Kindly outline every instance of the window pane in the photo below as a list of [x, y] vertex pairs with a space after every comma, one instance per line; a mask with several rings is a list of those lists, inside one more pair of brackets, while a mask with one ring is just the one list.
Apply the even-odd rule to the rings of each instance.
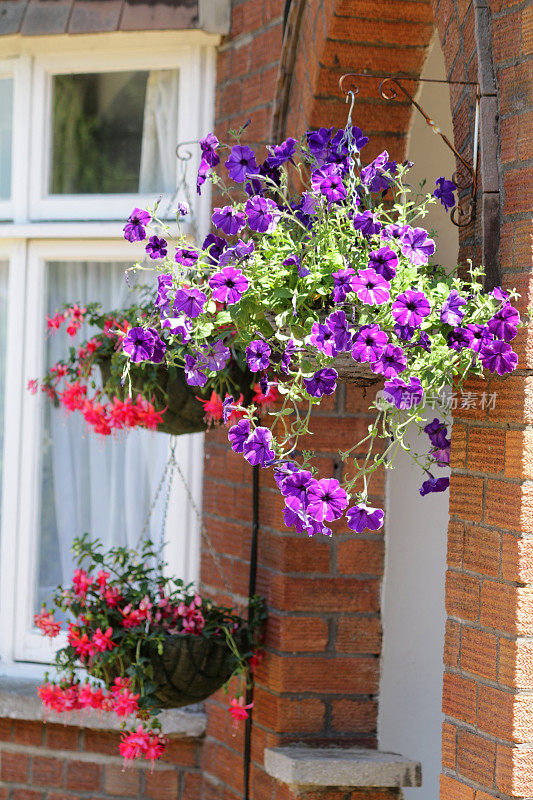
[[[107, 546], [114, 544], [135, 545], [139, 539], [167, 458], [168, 439], [166, 435], [144, 431], [132, 431], [125, 436], [101, 438], [87, 432], [85, 423], [79, 414], [66, 415], [43, 398], [43, 443], [41, 473], [41, 496], [38, 588], [34, 598], [36, 611], [46, 601], [57, 584], [68, 582], [72, 574], [73, 564], [70, 548], [73, 538], [86, 532], [99, 539]], [[111, 310], [127, 301], [128, 295], [123, 273], [126, 265], [94, 262], [48, 262], [47, 311], [53, 313], [65, 302], [99, 300]], [[73, 340], [62, 330], [46, 339], [46, 358], [49, 366], [64, 356]], [[146, 532], [157, 542], [161, 531], [163, 499], [161, 494]], [[90, 331], [82, 329], [75, 341], [81, 342]]]
[[52, 194], [70, 194], [166, 192], [175, 190], [177, 127], [178, 72], [173, 70], [57, 75], [53, 76], [52, 145], [49, 189]]
[[3, 471], [4, 431], [5, 386], [7, 351], [6, 345], [7, 337], [8, 284], [9, 264], [7, 260], [0, 260], [0, 527], [1, 525], [1, 503]]
[[13, 79], [10, 77], [0, 77], [0, 199], [9, 199], [11, 195], [11, 172], [12, 150], [12, 131]]

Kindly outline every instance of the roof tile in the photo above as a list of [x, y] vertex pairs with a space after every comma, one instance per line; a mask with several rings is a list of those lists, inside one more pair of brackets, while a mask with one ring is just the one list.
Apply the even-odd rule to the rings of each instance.
[[175, 3], [170, 0], [145, 1], [135, 0], [126, 0], [119, 30], [127, 31], [142, 30], [187, 29], [196, 27], [198, 22], [197, 0], [179, 0]]
[[30, 0], [25, 13], [20, 30], [23, 35], [58, 34], [65, 33], [69, 19], [73, 4], [73, 0]]
[[106, 3], [101, 0], [75, 0], [74, 5], [68, 26], [68, 33], [75, 34], [99, 32], [117, 31], [124, 0], [106, 0]]
[[29, 0], [3, 0], [0, 4], [0, 35], [8, 35], [18, 33], [28, 1]]

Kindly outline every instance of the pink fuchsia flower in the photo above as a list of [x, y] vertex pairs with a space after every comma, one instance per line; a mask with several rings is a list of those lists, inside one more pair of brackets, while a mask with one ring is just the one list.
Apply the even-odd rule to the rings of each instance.
[[358, 533], [362, 533], [365, 529], [375, 531], [380, 529], [383, 525], [384, 513], [381, 509], [370, 507], [363, 503], [361, 503], [349, 509], [346, 514], [348, 527]]
[[223, 409], [223, 402], [216, 392], [213, 391], [209, 399], [204, 399], [200, 397], [195, 398], [204, 405], [204, 417], [209, 426], [214, 422], [218, 422], [222, 419]]
[[373, 269], [369, 268], [360, 271], [351, 280], [351, 288], [362, 302], [369, 305], [380, 305], [386, 302], [390, 299], [390, 283], [387, 281]]
[[77, 654], [81, 659], [90, 658], [94, 655], [95, 650], [93, 645], [89, 638], [87, 633], [81, 633], [81, 629], [72, 623], [69, 623], [67, 637], [68, 642], [74, 649]]
[[54, 613], [48, 612], [43, 608], [43, 613], [34, 615], [34, 622], [36, 627], [40, 629], [44, 636], [51, 638], [55, 638], [60, 632], [62, 625], [54, 620]]
[[242, 696], [238, 698], [234, 697], [230, 701], [230, 706], [227, 710], [233, 717], [233, 727], [236, 732], [239, 722], [246, 720], [249, 715], [248, 711], [253, 708], [254, 702], [245, 705], [245, 698]]
[[253, 384], [252, 387], [254, 394], [252, 398], [252, 402], [259, 407], [266, 410], [280, 400], [281, 396], [277, 387], [277, 383], [269, 381], [265, 393], [259, 384]]
[[398, 296], [392, 305], [392, 313], [397, 322], [401, 325], [408, 325], [412, 327], [419, 327], [425, 317], [429, 315], [431, 310], [429, 302], [423, 292], [412, 290], [408, 290]]
[[112, 701], [112, 707], [114, 712], [120, 717], [129, 716], [137, 712], [139, 708], [138, 701], [140, 694], [133, 694], [129, 688], [124, 688], [119, 692], [114, 692], [114, 698]]
[[112, 608], [117, 606], [123, 599], [123, 598], [119, 591], [116, 587], [107, 587], [104, 592], [102, 596], [108, 606]]
[[308, 500], [307, 513], [310, 517], [319, 522], [328, 521], [330, 522], [340, 518], [348, 504], [348, 497], [345, 491], [336, 479], [331, 478], [329, 479], [321, 479], [313, 482], [310, 486], [307, 493]]
[[107, 650], [111, 650], [118, 645], [112, 641], [113, 631], [111, 627], [108, 627], [104, 634], [98, 626], [92, 638], [92, 643], [95, 651], [100, 652], [104, 652]]
[[124, 757], [125, 762], [133, 760], [137, 758], [143, 757], [150, 743], [150, 733], [144, 729], [141, 724], [135, 731], [122, 734], [121, 741], [119, 745], [119, 753]]
[[53, 331], [58, 330], [65, 320], [65, 315], [59, 312], [54, 315], [46, 317], [48, 330], [49, 329]]
[[240, 270], [230, 266], [228, 266], [209, 278], [209, 285], [212, 290], [212, 299], [232, 305], [238, 302], [249, 287], [249, 281]]
[[94, 577], [89, 577], [87, 572], [81, 569], [76, 569], [74, 573], [72, 582], [74, 590], [76, 596], [85, 596], [87, 592], [90, 587], [94, 582]]
[[37, 393], [38, 387], [38, 380], [34, 379], [29, 379], [27, 383], [27, 389], [30, 393], [30, 394], [34, 395]]
[[151, 735], [145, 750], [144, 755], [145, 759], [151, 762], [153, 768], [154, 761], [160, 758], [163, 754], [165, 750], [165, 740], [159, 735], [155, 733]]
[[99, 587], [101, 591], [104, 591], [107, 585], [107, 582], [110, 576], [110, 573], [104, 570], [101, 570], [97, 573], [96, 582]]
[[107, 702], [106, 695], [100, 687], [96, 688], [92, 687], [89, 683], [84, 683], [79, 687], [78, 694], [78, 699], [80, 704], [83, 708], [102, 709], [106, 706]]

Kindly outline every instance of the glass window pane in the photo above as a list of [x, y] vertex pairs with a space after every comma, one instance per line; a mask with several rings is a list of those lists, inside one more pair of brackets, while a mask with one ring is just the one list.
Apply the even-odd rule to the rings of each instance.
[[9, 199], [11, 195], [11, 173], [12, 151], [13, 95], [13, 81], [12, 77], [0, 77], [0, 199]]
[[1, 500], [2, 492], [4, 440], [4, 420], [5, 398], [5, 387], [6, 371], [7, 349], [6, 345], [7, 339], [7, 326], [8, 292], [9, 262], [6, 260], [0, 260], [0, 530], [1, 528]]
[[[55, 585], [69, 581], [74, 570], [70, 548], [73, 538], [86, 532], [99, 539], [107, 546], [114, 544], [135, 545], [139, 539], [167, 458], [169, 440], [166, 435], [137, 430], [104, 439], [88, 432], [83, 417], [75, 413], [69, 416], [43, 398], [44, 419], [42, 449], [39, 558], [35, 610], [39, 609], [43, 601], [48, 601]], [[52, 313], [61, 308], [63, 302], [99, 300], [110, 310], [121, 306], [128, 298], [124, 275], [125, 264], [104, 262], [48, 262], [47, 312]], [[49, 366], [64, 357], [73, 340], [61, 330], [46, 339], [46, 359]], [[163, 491], [152, 515], [146, 532], [157, 542], [162, 524]], [[82, 341], [90, 332], [82, 328], [75, 341]]]
[[145, 192], [169, 192], [175, 189], [177, 129], [178, 73], [173, 70], [54, 75], [53, 79], [52, 104], [52, 145], [49, 189], [52, 194], [115, 194]]

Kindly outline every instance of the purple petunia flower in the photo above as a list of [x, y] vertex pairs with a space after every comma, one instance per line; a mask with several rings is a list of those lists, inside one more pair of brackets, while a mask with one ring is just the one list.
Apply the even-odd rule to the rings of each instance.
[[218, 340], [214, 345], [201, 345], [202, 357], [205, 362], [205, 367], [203, 364], [202, 368], [206, 368], [214, 371], [218, 371], [224, 368], [231, 356], [231, 352], [224, 344], [222, 340]]
[[430, 493], [437, 493], [446, 491], [449, 487], [450, 481], [448, 477], [435, 478], [432, 476], [425, 481], [424, 481], [419, 491], [421, 496], [425, 496]]
[[418, 342], [415, 343], [415, 345], [420, 347], [427, 352], [431, 352], [431, 341], [429, 335], [425, 331], [419, 330], [418, 333]]
[[510, 344], [501, 340], [495, 340], [487, 345], [483, 346], [480, 351], [480, 357], [482, 365], [492, 373], [496, 372], [500, 376], [513, 371], [516, 367], [518, 362], [518, 356], [512, 349]]
[[468, 324], [465, 328], [466, 335], [469, 337], [469, 342], [468, 347], [475, 352], [479, 353], [483, 347], [489, 345], [494, 339], [494, 337], [485, 325], [473, 324]]
[[463, 328], [457, 327], [447, 335], [447, 343], [449, 348], [458, 352], [470, 346], [472, 339], [471, 333]]
[[467, 301], [459, 295], [459, 293], [454, 289], [452, 289], [441, 310], [440, 318], [443, 323], [458, 326], [464, 317], [465, 312], [461, 310], [461, 306], [466, 305]]
[[176, 293], [174, 305], [174, 310], [179, 313], [183, 313], [188, 317], [192, 319], [197, 318], [203, 311], [207, 298], [203, 292], [195, 288], [190, 289], [186, 288], [181, 288]]
[[167, 254], [167, 241], [163, 238], [153, 235], [149, 239], [145, 249], [151, 259], [155, 259], [164, 258]]
[[288, 340], [288, 341], [282, 354], [281, 359], [280, 368], [285, 374], [289, 374], [290, 364], [291, 366], [291, 360], [296, 351], [296, 347], [294, 342], [292, 338]]
[[272, 441], [273, 439], [271, 431], [265, 427], [257, 427], [244, 442], [243, 447], [243, 454], [245, 459], [253, 466], [259, 465], [264, 468], [270, 465], [275, 460], [275, 452], [272, 448]]
[[495, 287], [492, 292], [492, 294], [494, 298], [503, 302], [509, 299], [509, 295], [506, 291], [501, 288], [503, 287]]
[[267, 343], [259, 339], [257, 340], [253, 340], [246, 349], [246, 361], [251, 372], [258, 372], [267, 369], [270, 364], [271, 347]]
[[405, 342], [411, 341], [413, 337], [415, 332], [415, 328], [409, 325], [405, 325], [395, 324], [393, 327], [393, 331], [397, 338]]
[[350, 351], [352, 344], [352, 334], [350, 330], [349, 331], [345, 311], [339, 310], [331, 313], [326, 319], [325, 323], [334, 336], [335, 349], [339, 352], [345, 352]]
[[263, 233], [272, 233], [276, 228], [280, 218], [279, 208], [272, 199], [255, 196], [246, 201], [245, 207], [245, 211], [248, 218], [248, 224], [251, 230]]
[[432, 195], [437, 199], [438, 199], [447, 211], [451, 209], [455, 206], [456, 202], [454, 194], [457, 188], [454, 182], [450, 180], [447, 180], [443, 177], [439, 177], [435, 183], [436, 187]]
[[337, 351], [334, 334], [330, 328], [325, 324], [314, 322], [312, 328], [311, 333], [306, 339], [306, 343], [315, 347], [321, 352], [330, 357], [333, 357], [337, 355]]
[[400, 325], [408, 325], [412, 327], [418, 327], [422, 322], [425, 317], [429, 315], [431, 310], [429, 302], [423, 292], [412, 290], [408, 290], [398, 296], [392, 305], [392, 313], [394, 317]]
[[371, 364], [373, 373], [382, 374], [386, 378], [394, 378], [406, 368], [407, 360], [404, 352], [401, 347], [389, 344], [384, 347], [376, 361]]
[[390, 299], [390, 284], [372, 268], [360, 270], [351, 280], [351, 288], [362, 302], [369, 305], [380, 305], [386, 302]]
[[190, 214], [190, 207], [188, 203], [183, 201], [177, 202], [176, 214], [177, 218], [186, 216]]
[[383, 525], [384, 513], [381, 509], [368, 506], [362, 502], [351, 508], [346, 513], [348, 527], [358, 533], [362, 533], [365, 529], [373, 531], [379, 530]]
[[377, 361], [388, 341], [387, 334], [380, 329], [378, 325], [367, 325], [361, 327], [358, 332], [354, 341], [351, 353], [354, 360], [358, 362], [368, 362], [372, 363]]
[[520, 315], [517, 309], [512, 306], [511, 304], [507, 303], [488, 321], [487, 325], [488, 329], [496, 338], [501, 339], [507, 342], [511, 341], [517, 334], [517, 329], [520, 322]]
[[301, 211], [306, 215], [315, 215], [317, 212], [320, 205], [320, 198], [313, 194], [309, 192], [302, 192]]
[[396, 378], [390, 381], [386, 381], [384, 385], [384, 396], [387, 401], [395, 405], [397, 409], [404, 410], [409, 409], [421, 403], [423, 398], [423, 389], [419, 379], [411, 377], [407, 385], [401, 378]]
[[270, 154], [267, 158], [266, 161], [270, 167], [278, 167], [290, 160], [296, 151], [297, 140], [291, 137], [289, 137], [282, 143], [270, 149]]
[[348, 504], [348, 496], [337, 480], [332, 478], [326, 479], [327, 478], [313, 481], [307, 492], [308, 501], [307, 512], [310, 517], [318, 522], [329, 521], [333, 521], [340, 518]]
[[349, 268], [343, 269], [333, 273], [334, 286], [331, 295], [335, 303], [343, 303], [346, 299], [347, 294], [352, 291], [351, 284], [351, 278], [355, 275], [355, 271], [350, 266]]
[[157, 294], [154, 302], [155, 306], [161, 309], [168, 304], [168, 293], [172, 288], [173, 277], [171, 273], [166, 273], [157, 277], [158, 285]]
[[303, 508], [307, 508], [308, 502], [308, 493], [309, 489], [315, 481], [310, 471], [304, 470], [297, 470], [285, 477], [280, 487], [281, 494], [286, 497], [296, 497], [301, 504]]
[[450, 444], [450, 440], [447, 437], [447, 427], [443, 421], [435, 417], [432, 421], [425, 426], [423, 430], [428, 436], [432, 445], [436, 448], [445, 448]]
[[351, 126], [350, 131], [352, 138], [352, 140], [355, 144], [357, 150], [360, 151], [369, 141], [369, 137], [365, 136], [360, 128], [356, 126]]
[[254, 151], [246, 145], [236, 145], [232, 147], [228, 160], [225, 163], [230, 178], [235, 182], [240, 183], [244, 182], [247, 176], [258, 174], [258, 168], [255, 157]]
[[385, 150], [379, 155], [371, 163], [361, 170], [361, 180], [364, 185], [368, 187], [371, 192], [377, 192], [384, 191], [389, 188], [391, 184], [391, 179], [387, 173], [395, 174], [397, 166], [395, 161], [390, 161], [388, 152]]
[[250, 435], [250, 423], [248, 419], [241, 419], [237, 424], [231, 427], [228, 432], [228, 439], [234, 452], [239, 453], [244, 453], [244, 444]]
[[310, 396], [317, 397], [321, 397], [324, 395], [330, 395], [335, 392], [338, 375], [337, 371], [332, 368], [323, 368], [314, 373], [310, 378], [304, 378], [304, 382], [306, 390]]
[[428, 238], [427, 231], [422, 228], [408, 228], [402, 236], [401, 243], [402, 254], [410, 259], [412, 264], [416, 266], [426, 265], [430, 256], [435, 252], [435, 242]]
[[154, 328], [145, 329], [141, 327], [131, 327], [123, 340], [123, 350], [129, 357], [132, 362], [137, 363], [145, 361], [153, 363], [160, 363], [163, 359], [165, 351], [165, 343], [162, 341]]
[[312, 172], [311, 179], [311, 184], [314, 192], [318, 192], [324, 196], [329, 204], [345, 199], [347, 195], [347, 192], [342, 179], [342, 175], [338, 165], [332, 164], [328, 164]]
[[213, 299], [231, 305], [239, 302], [242, 296], [249, 286], [249, 282], [242, 272], [234, 267], [228, 266], [211, 276], [209, 280], [209, 285], [212, 290], [212, 295]]
[[325, 128], [321, 128], [316, 131], [307, 131], [306, 134], [307, 143], [310, 153], [319, 161], [323, 160], [327, 155], [327, 146], [331, 137], [332, 128], [327, 129]]
[[205, 158], [202, 158], [198, 169], [196, 184], [197, 191], [198, 195], [201, 195], [201, 187], [205, 182], [211, 168], [208, 162]]
[[381, 238], [388, 242], [397, 241], [401, 240], [404, 234], [409, 230], [409, 226], [402, 226], [395, 224], [387, 224], [383, 229], [380, 234]]
[[212, 233], [207, 235], [202, 244], [202, 250], [207, 251], [208, 259], [211, 263], [216, 264], [218, 263], [221, 256], [227, 246], [227, 240]]
[[378, 214], [367, 210], [361, 213], [355, 214], [352, 221], [354, 229], [359, 230], [367, 238], [380, 232], [381, 228], [381, 222], [377, 219]]
[[184, 344], [191, 340], [192, 323], [189, 318], [184, 315], [172, 316], [170, 314], [167, 316], [161, 316], [161, 327], [164, 328], [169, 329], [172, 334], [177, 337], [180, 342]]
[[194, 250], [190, 249], [181, 248], [176, 251], [175, 256], [175, 261], [182, 264], [183, 266], [190, 267], [195, 265], [199, 258], [199, 254]]
[[125, 239], [131, 242], [146, 240], [146, 227], [151, 221], [151, 216], [147, 211], [135, 208], [128, 219], [126, 224], [123, 229]]
[[222, 419], [224, 424], [227, 424], [228, 421], [233, 412], [233, 407], [234, 399], [232, 395], [227, 395], [223, 401], [222, 406]]
[[373, 251], [369, 254], [369, 262], [368, 266], [373, 269], [386, 280], [389, 281], [395, 277], [398, 264], [398, 258], [396, 253], [387, 246], [383, 247]]
[[207, 381], [207, 376], [202, 370], [207, 366], [203, 358], [193, 356], [188, 353], [185, 357], [185, 364], [184, 368], [187, 384], [191, 386], [204, 386]]
[[234, 244], [228, 247], [222, 252], [218, 259], [220, 267], [223, 267], [232, 262], [241, 260], [252, 254], [254, 250], [254, 243], [251, 239], [247, 242], [240, 239]]
[[214, 225], [228, 235], [234, 235], [240, 232], [246, 226], [246, 219], [244, 213], [237, 210], [231, 206], [224, 206], [215, 208], [212, 215], [212, 221]]
[[439, 467], [447, 467], [450, 465], [451, 447], [451, 442], [447, 447], [435, 449], [430, 452], [430, 455], [434, 460]]
[[216, 151], [219, 145], [219, 139], [211, 132], [199, 141], [203, 159], [208, 163], [210, 167], [214, 167], [218, 165], [220, 161], [220, 159]]

